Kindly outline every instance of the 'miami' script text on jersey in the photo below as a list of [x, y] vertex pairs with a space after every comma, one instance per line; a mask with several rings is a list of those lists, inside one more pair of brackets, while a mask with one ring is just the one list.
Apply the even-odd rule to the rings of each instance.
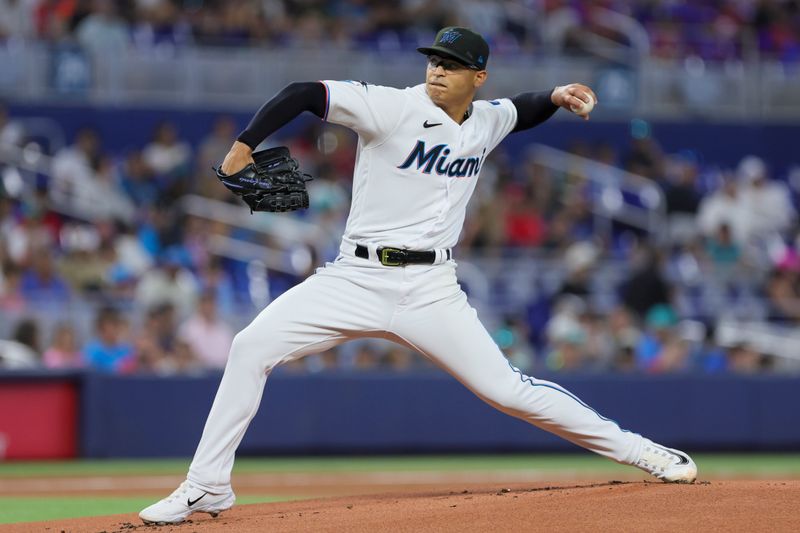
[[416, 163], [416, 169], [428, 174], [435, 170], [437, 174], [452, 177], [477, 177], [486, 151], [485, 147], [480, 157], [476, 156], [466, 158], [462, 157], [452, 160], [447, 159], [451, 149], [445, 144], [440, 144], [426, 150], [425, 141], [419, 140], [407, 158], [398, 168], [405, 169]]
[[455, 247], [463, 225], [467, 204], [473, 192], [485, 158], [517, 124], [517, 111], [511, 100], [474, 101], [470, 117], [460, 125], [431, 101], [423, 85], [402, 89], [371, 85], [352, 81], [324, 81], [328, 94], [327, 121], [353, 129], [359, 137], [354, 174], [351, 210], [343, 238], [343, 242], [391, 246], [419, 250]]

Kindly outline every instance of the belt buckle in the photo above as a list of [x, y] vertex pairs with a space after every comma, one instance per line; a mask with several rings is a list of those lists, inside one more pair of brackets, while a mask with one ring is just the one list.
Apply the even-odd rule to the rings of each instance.
[[[379, 252], [379, 259], [382, 265], [387, 266], [403, 266], [407, 264], [407, 256], [405, 250], [398, 249], [392, 248], [381, 248]], [[395, 254], [399, 255], [399, 259], [392, 260], [390, 257], [390, 254]]]

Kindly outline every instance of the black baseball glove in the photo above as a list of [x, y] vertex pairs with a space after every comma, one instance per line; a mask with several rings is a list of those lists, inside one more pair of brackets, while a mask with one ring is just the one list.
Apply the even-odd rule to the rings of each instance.
[[254, 163], [231, 175], [224, 174], [220, 167], [214, 169], [219, 180], [230, 190], [242, 199], [251, 208], [251, 213], [255, 211], [281, 212], [309, 208], [309, 198], [305, 183], [313, 178], [299, 171], [297, 161], [292, 157], [288, 148], [281, 146], [252, 153]]

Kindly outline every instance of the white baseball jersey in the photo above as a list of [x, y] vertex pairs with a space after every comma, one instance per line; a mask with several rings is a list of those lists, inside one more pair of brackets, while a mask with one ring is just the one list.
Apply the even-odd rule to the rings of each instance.
[[517, 110], [509, 99], [474, 102], [471, 115], [460, 126], [428, 97], [424, 84], [404, 89], [371, 85], [357, 81], [324, 81], [328, 99], [325, 120], [351, 128], [359, 137], [354, 173], [352, 203], [343, 241], [418, 250], [449, 248], [456, 245], [464, 221], [467, 204], [473, 192], [485, 158], [517, 124]]
[[474, 102], [471, 116], [459, 125], [429, 99], [423, 85], [401, 90], [352, 82], [325, 81], [328, 93], [327, 120], [355, 129], [359, 136], [352, 205], [339, 257], [273, 301], [234, 340], [222, 380], [187, 478], [194, 486], [212, 494], [227, 494], [236, 450], [259, 405], [269, 372], [279, 364], [326, 350], [352, 339], [375, 337], [393, 340], [426, 356], [494, 407], [596, 452], [626, 464], [635, 464], [643, 451], [642, 436], [625, 431], [556, 384], [527, 376], [510, 364], [478, 318], [457, 281], [454, 261], [395, 267], [347, 254], [345, 244], [379, 245], [417, 250], [446, 249], [456, 244], [465, 216], [465, 209], [487, 154], [517, 125], [516, 107], [507, 99]]

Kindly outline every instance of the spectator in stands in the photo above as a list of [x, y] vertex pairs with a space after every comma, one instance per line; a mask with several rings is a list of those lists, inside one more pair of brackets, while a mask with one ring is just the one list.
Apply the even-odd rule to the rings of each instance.
[[741, 200], [737, 216], [742, 219], [745, 242], [759, 241], [774, 234], [785, 232], [795, 220], [797, 215], [791, 200], [791, 196], [786, 186], [782, 183], [769, 179], [766, 165], [760, 158], [753, 156], [747, 156], [740, 162], [737, 171], [741, 189], [740, 196]]
[[542, 243], [541, 247], [548, 252], [557, 253], [565, 253], [567, 248], [573, 243], [573, 228], [571, 215], [566, 211], [561, 211], [555, 213], [549, 222], [546, 240]]
[[582, 370], [585, 365], [585, 356], [586, 332], [577, 316], [567, 313], [556, 313], [547, 325], [547, 337], [549, 349], [546, 355], [545, 363], [547, 370], [561, 372], [571, 372]]
[[[353, 355], [353, 369], [357, 371], [363, 371], [376, 369], [380, 362], [381, 345], [378, 341], [370, 339], [365, 339], [365, 341], [357, 345]], [[335, 352], [330, 351], [320, 355], [319, 370], [327, 368], [334, 369], [340, 366], [335, 357]]]
[[43, 360], [45, 367], [53, 369], [69, 369], [80, 368], [84, 366], [85, 362], [77, 341], [77, 334], [73, 325], [67, 322], [57, 324], [54, 330], [51, 343], [48, 349], [43, 353]]
[[531, 189], [527, 187], [514, 184], [506, 188], [504, 192], [505, 204], [505, 242], [507, 246], [530, 247], [539, 245], [545, 239], [545, 222], [534, 201]]
[[679, 337], [676, 329], [677, 321], [677, 316], [671, 306], [660, 304], [650, 308], [645, 318], [645, 329], [636, 347], [637, 366], [642, 370], [653, 373], [662, 373], [682, 371], [688, 368], [689, 349], [686, 343]]
[[9, 253], [7, 249], [8, 244], [7, 240], [12, 228], [17, 224], [16, 215], [16, 203], [11, 198], [6, 195], [0, 180], [0, 254], [4, 254], [1, 258], [5, 261], [8, 257]]
[[667, 177], [665, 185], [665, 194], [666, 206], [668, 215], [682, 214], [687, 215], [696, 215], [700, 202], [700, 195], [697, 189], [698, 166], [692, 158], [687, 156], [677, 156], [670, 159], [667, 165]]
[[127, 49], [131, 40], [128, 26], [125, 20], [119, 16], [115, 2], [111, 0], [93, 0], [90, 14], [82, 19], [76, 29], [76, 35], [79, 43], [85, 50], [91, 53], [100, 53], [112, 56], [124, 53]]
[[176, 315], [176, 310], [173, 304], [169, 302], [162, 302], [147, 311], [146, 331], [153, 336], [159, 347], [163, 350], [168, 358], [173, 354], [177, 339], [178, 325], [179, 321]]
[[152, 140], [146, 145], [142, 153], [145, 162], [158, 176], [161, 191], [172, 195], [180, 194], [182, 185], [178, 181], [187, 176], [190, 170], [192, 154], [190, 146], [187, 142], [180, 140], [175, 125], [169, 122], [162, 122], [155, 129]]
[[633, 138], [631, 142], [631, 148], [625, 163], [625, 169], [633, 173], [639, 174], [654, 180], [659, 181], [665, 174], [664, 169], [665, 159], [661, 148], [653, 137], [649, 136]]
[[188, 44], [192, 41], [191, 28], [185, 19], [185, 15], [177, 3], [169, 0], [143, 1], [139, 0], [137, 4], [137, 12], [136, 23], [133, 30], [133, 39], [136, 47], [145, 52], [155, 52], [161, 54], [172, 54], [177, 47]]
[[209, 262], [210, 254], [209, 245], [209, 240], [211, 233], [211, 228], [214, 223], [204, 218], [191, 215], [185, 215], [179, 222], [182, 232], [182, 248], [187, 252], [189, 264], [196, 269], [202, 268]]
[[96, 131], [90, 128], [83, 128], [78, 131], [74, 144], [57, 152], [53, 159], [51, 172], [50, 191], [50, 196], [55, 203], [69, 208], [78, 213], [88, 216], [94, 213], [101, 215], [108, 214], [107, 204], [98, 192], [100, 185], [96, 173], [102, 159], [102, 155], [99, 136]]
[[40, 38], [52, 41], [63, 40], [70, 30], [70, 23], [77, 10], [78, 4], [77, 0], [41, 0], [35, 8], [34, 15], [34, 19], [37, 32]]
[[169, 360], [168, 370], [173, 373], [184, 374], [196, 373], [203, 368], [202, 362], [198, 360], [194, 353], [193, 353], [189, 344], [179, 339], [176, 341], [174, 351], [172, 356]]
[[113, 243], [116, 260], [111, 272], [112, 281], [117, 284], [130, 282], [139, 278], [153, 265], [153, 258], [148, 252], [136, 234], [136, 228], [133, 224], [118, 223], [117, 233]]
[[790, 252], [783, 259], [772, 271], [769, 275], [765, 285], [765, 292], [768, 308], [768, 320], [774, 322], [792, 324], [800, 323], [800, 260], [795, 252]]
[[662, 257], [658, 250], [648, 245], [644, 245], [634, 253], [632, 273], [620, 286], [620, 294], [622, 303], [631, 311], [640, 318], [644, 318], [647, 312], [653, 307], [659, 304], [670, 304], [672, 296], [672, 289], [662, 273]]
[[0, 0], [0, 41], [17, 39], [22, 40], [26, 40], [30, 38], [34, 35], [33, 15], [33, 4], [28, 0]]
[[596, 245], [589, 241], [578, 241], [568, 247], [564, 254], [563, 263], [565, 271], [564, 279], [557, 295], [573, 295], [581, 297], [586, 297], [590, 295], [591, 291], [591, 275], [599, 258], [600, 253]]
[[59, 271], [74, 293], [79, 293], [84, 296], [100, 295], [110, 288], [108, 273], [112, 265], [99, 252], [99, 243], [93, 243], [88, 246], [66, 250], [59, 262]]
[[12, 339], [17, 342], [28, 347], [33, 353], [37, 354], [37, 359], [42, 352], [40, 338], [40, 328], [38, 322], [33, 318], [25, 318], [20, 320], [14, 329]]
[[201, 268], [198, 274], [200, 289], [203, 291], [209, 291], [213, 292], [218, 312], [223, 316], [230, 316], [234, 313], [235, 300], [235, 296], [233, 284], [230, 276], [223, 266], [222, 260], [217, 256], [211, 256], [207, 264]]
[[126, 157], [120, 169], [120, 178], [122, 185], [124, 191], [137, 208], [145, 206], [155, 206], [160, 196], [159, 186], [156, 180], [154, 171], [149, 166], [140, 150], [132, 150]]
[[[192, 373], [203, 368], [203, 364], [196, 358], [187, 344], [179, 339], [171, 338], [169, 348], [165, 348], [163, 341], [163, 327], [156, 323], [159, 319], [160, 311], [148, 315], [146, 327], [139, 331], [135, 340], [136, 364], [136, 370], [140, 372], [147, 372], [164, 375]], [[170, 322], [170, 326], [174, 335], [174, 324]]]
[[728, 349], [727, 354], [727, 367], [729, 371], [738, 374], [754, 374], [763, 370], [769, 366], [769, 358], [758, 351], [758, 349], [750, 343], [746, 342], [742, 342]]
[[138, 284], [135, 295], [135, 301], [144, 309], [150, 309], [165, 303], [171, 304], [175, 309], [180, 319], [184, 319], [190, 315], [194, 308], [197, 300], [198, 284], [192, 272], [187, 268], [188, 262], [188, 254], [181, 247], [173, 246], [163, 252], [158, 266], [144, 274]]
[[105, 372], [118, 373], [127, 373], [133, 370], [135, 366], [134, 349], [127, 335], [128, 331], [128, 325], [118, 310], [110, 307], [104, 307], [98, 311], [95, 322], [95, 337], [87, 343], [83, 350], [84, 359], [89, 367]]
[[211, 169], [221, 164], [229, 149], [231, 140], [237, 137], [236, 124], [230, 116], [224, 115], [217, 118], [212, 127], [212, 131], [201, 141], [197, 153], [196, 167], [198, 176], [192, 185], [193, 191], [204, 196], [224, 201], [229, 195], [224, 187], [220, 187], [219, 181]]
[[227, 357], [234, 338], [234, 331], [227, 323], [218, 316], [215, 291], [207, 289], [201, 294], [196, 311], [190, 318], [181, 325], [178, 331], [178, 338], [187, 344], [193, 353], [207, 368], [223, 368], [227, 362]]
[[0, 313], [14, 314], [18, 314], [24, 311], [27, 307], [27, 302], [21, 288], [22, 282], [22, 269], [10, 261], [7, 261], [3, 266], [3, 274], [0, 280]]
[[5, 243], [8, 259], [20, 265], [27, 265], [38, 250], [52, 250], [57, 242], [57, 229], [54, 224], [49, 224], [50, 220], [46, 220], [47, 215], [39, 210], [32, 204], [23, 203], [17, 213], [10, 216], [0, 228], [0, 237]]
[[107, 156], [102, 156], [98, 162], [92, 186], [92, 197], [97, 206], [93, 211], [94, 217], [109, 220], [117, 220], [129, 223], [134, 220], [135, 206], [132, 201], [127, 195], [122, 183], [122, 178], [113, 160]]
[[386, 345], [386, 350], [381, 359], [381, 367], [392, 372], [406, 372], [412, 370], [417, 364], [417, 355], [407, 348], [394, 344]]
[[719, 225], [715, 234], [707, 239], [705, 249], [708, 256], [717, 273], [725, 273], [741, 263], [742, 249], [740, 245], [734, 241], [731, 229], [727, 224], [723, 223]]
[[494, 331], [492, 335], [496, 343], [508, 360], [510, 364], [524, 372], [532, 372], [534, 369], [535, 355], [532, 349], [527, 342], [529, 335], [527, 324], [523, 321], [513, 316], [506, 316], [501, 327]]
[[76, 134], [74, 144], [62, 149], [55, 154], [52, 167], [53, 179], [59, 182], [64, 182], [64, 186], [75, 186], [74, 184], [89, 180], [92, 176], [92, 170], [96, 165], [102, 155], [99, 136], [93, 128], [83, 127]]
[[590, 335], [592, 327], [589, 323], [590, 311], [586, 301], [582, 297], [568, 293], [562, 293], [554, 303], [552, 316], [546, 325], [545, 332], [547, 344], [544, 362], [546, 369], [551, 371], [566, 372], [597, 370], [601, 368], [604, 363], [602, 354], [588, 352], [599, 347], [594, 343], [590, 343]]
[[65, 304], [70, 298], [70, 291], [66, 282], [56, 271], [51, 249], [39, 249], [33, 253], [31, 265], [23, 274], [21, 284], [21, 290], [26, 300], [40, 306]]
[[146, 206], [141, 210], [137, 224], [138, 228], [137, 235], [137, 239], [143, 248], [151, 258], [156, 259], [163, 251], [164, 239], [166, 235], [170, 230], [172, 215], [168, 208], [168, 203], [161, 201], [156, 205], [150, 206]]
[[618, 306], [609, 312], [606, 320], [610, 342], [610, 354], [609, 369], [621, 372], [632, 372], [637, 370], [635, 354], [635, 348], [639, 341], [641, 333], [631, 312], [623, 306]]
[[0, 368], [17, 369], [25, 369], [36, 368], [40, 363], [38, 348], [38, 326], [34, 320], [29, 318], [24, 318], [17, 324], [10, 340], [4, 340], [0, 339]]
[[741, 202], [738, 185], [735, 178], [729, 174], [723, 174], [721, 186], [702, 200], [699, 207], [697, 221], [698, 226], [702, 234], [707, 237], [712, 237], [718, 233], [720, 226], [725, 225], [730, 228], [731, 238], [741, 245], [746, 241], [745, 230], [738, 215]]
[[[138, 332], [133, 340], [133, 346], [136, 372], [160, 374], [165, 373], [164, 369], [168, 366], [168, 362], [169, 356], [159, 344], [155, 334], [151, 332], [149, 327], [147, 325]], [[151, 322], [150, 316], [147, 317], [146, 324]]]

